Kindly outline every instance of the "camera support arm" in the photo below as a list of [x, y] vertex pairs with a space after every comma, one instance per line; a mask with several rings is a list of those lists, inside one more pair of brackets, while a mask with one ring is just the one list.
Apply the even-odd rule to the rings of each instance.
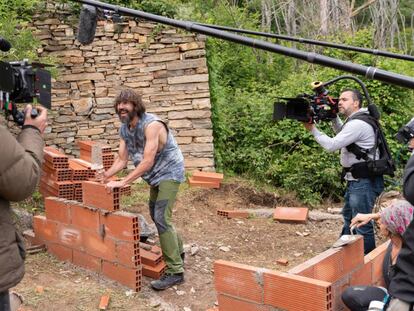
[[103, 9], [115, 11], [125, 15], [141, 18], [187, 30], [187, 31], [199, 33], [252, 47], [284, 55], [321, 65], [365, 76], [365, 77], [400, 86], [414, 89], [414, 78], [387, 71], [373, 67], [369, 67], [344, 61], [314, 53], [310, 53], [264, 41], [250, 38], [220, 30], [200, 25], [194, 22], [177, 20], [161, 16], [106, 3], [94, 0], [70, 0], [77, 2], [94, 6]]
[[340, 80], [345, 79], [351, 79], [357, 82], [361, 87], [363, 91], [368, 104], [368, 105], [372, 105], [372, 101], [369, 94], [367, 89], [365, 85], [360, 79], [353, 76], [347, 75], [344, 75], [333, 78], [332, 80], [331, 80], [324, 83], [322, 84], [326, 87]]

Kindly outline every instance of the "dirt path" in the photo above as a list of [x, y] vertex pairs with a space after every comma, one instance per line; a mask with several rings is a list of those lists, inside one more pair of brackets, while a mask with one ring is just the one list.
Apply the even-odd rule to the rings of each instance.
[[[96, 310], [102, 294], [109, 292], [111, 297], [110, 310], [205, 310], [216, 303], [213, 275], [213, 262], [218, 259], [228, 260], [260, 267], [285, 271], [325, 250], [337, 239], [341, 224], [341, 220], [310, 221], [306, 224], [293, 225], [273, 222], [271, 218], [252, 217], [247, 219], [226, 219], [216, 215], [216, 208], [235, 209], [268, 209], [277, 206], [297, 206], [297, 202], [268, 193], [258, 193], [249, 187], [236, 184], [224, 184], [219, 190], [183, 189], [180, 193], [174, 213], [175, 225], [182, 236], [186, 247], [186, 281], [183, 285], [161, 292], [153, 292], [148, 286], [150, 279], [144, 277], [142, 292], [135, 294], [117, 284], [86, 270], [58, 261], [46, 253], [29, 256], [26, 263], [26, 277], [15, 289], [25, 297], [25, 310], [38, 310], [42, 311], [57, 310]], [[143, 200], [125, 209], [141, 213], [149, 220], [147, 207]], [[276, 260], [282, 257], [288, 259], [290, 264], [286, 267], [277, 265]], [[144, 194], [148, 189], [140, 189]]]

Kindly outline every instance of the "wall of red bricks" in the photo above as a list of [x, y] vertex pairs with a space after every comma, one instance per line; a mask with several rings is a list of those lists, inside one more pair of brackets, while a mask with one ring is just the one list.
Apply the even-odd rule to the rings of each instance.
[[[141, 263], [139, 243], [139, 224], [137, 214], [104, 209], [99, 206], [82, 203], [76, 201], [53, 197], [46, 197], [45, 202], [45, 216], [36, 215], [33, 219], [33, 227], [37, 241], [45, 244], [48, 251], [60, 259], [71, 262], [76, 265], [98, 272], [136, 291], [141, 289]], [[93, 188], [84, 192], [84, 197], [88, 197]], [[94, 189], [98, 189], [104, 185], [96, 183]], [[102, 197], [103, 203], [107, 204], [106, 198]]]
[[340, 248], [330, 249], [291, 269], [287, 273], [249, 266], [222, 260], [215, 261], [214, 270], [215, 287], [220, 311], [241, 310], [262, 310], [271, 311], [275, 308], [280, 308], [286, 310], [299, 311], [334, 311], [347, 310], [341, 300], [341, 294], [346, 287], [353, 285], [383, 285], [382, 270], [382, 263], [388, 243], [383, 244], [364, 257], [363, 252], [363, 240], [361, 236], [356, 236], [353, 242]]

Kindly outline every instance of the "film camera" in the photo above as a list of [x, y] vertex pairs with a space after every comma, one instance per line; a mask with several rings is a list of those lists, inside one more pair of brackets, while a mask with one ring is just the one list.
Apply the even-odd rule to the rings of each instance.
[[273, 120], [292, 119], [304, 122], [315, 123], [320, 121], [331, 120], [337, 117], [338, 109], [338, 99], [328, 96], [328, 91], [322, 82], [318, 81], [311, 84], [315, 94], [311, 95], [307, 94], [301, 94], [294, 98], [280, 98], [284, 102], [276, 102], [274, 105]]
[[[50, 110], [51, 104], [51, 76], [50, 72], [44, 69], [44, 65], [37, 63], [29, 64], [27, 59], [22, 61], [10, 62], [0, 62], [0, 109], [4, 110], [6, 115], [7, 116], [11, 115], [14, 121], [19, 125], [23, 125], [24, 121], [24, 111], [19, 111], [16, 104], [19, 103], [39, 103]], [[37, 114], [36, 109], [32, 109], [32, 118], [36, 118]]]
[[404, 144], [408, 144], [409, 141], [413, 138], [414, 138], [414, 118], [413, 118], [405, 125], [400, 128], [395, 136], [395, 137], [399, 143]]

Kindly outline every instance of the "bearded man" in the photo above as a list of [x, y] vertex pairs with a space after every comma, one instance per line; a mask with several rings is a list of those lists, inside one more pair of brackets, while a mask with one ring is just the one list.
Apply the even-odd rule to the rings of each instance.
[[[170, 287], [184, 282], [184, 257], [183, 244], [171, 221], [173, 208], [180, 183], [185, 182], [184, 171], [184, 158], [167, 124], [154, 114], [147, 113], [140, 95], [129, 88], [121, 91], [115, 99], [114, 108], [122, 123], [120, 130], [120, 140], [118, 156], [111, 167], [102, 175], [108, 191], [130, 184], [139, 177], [145, 180], [150, 186], [149, 208], [151, 217], [156, 226], [164, 259], [167, 265], [166, 274], [159, 279], [151, 282], [152, 288], [156, 290], [164, 290]], [[118, 181], [108, 181], [110, 177], [116, 174], [127, 166], [129, 158], [136, 167], [127, 176]]]

